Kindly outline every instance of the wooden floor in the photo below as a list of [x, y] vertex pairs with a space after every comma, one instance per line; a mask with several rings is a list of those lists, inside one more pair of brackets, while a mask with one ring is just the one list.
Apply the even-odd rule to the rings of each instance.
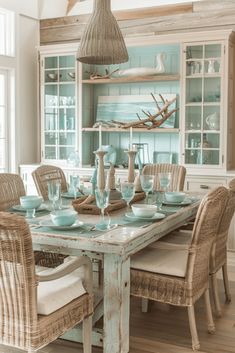
[[[191, 340], [189, 330], [186, 310], [179, 308], [162, 305], [155, 303], [151, 303], [150, 312], [145, 314], [141, 313], [140, 300], [132, 297], [131, 304], [131, 328], [130, 353], [192, 353], [191, 346]], [[215, 319], [216, 327], [216, 332], [213, 336], [207, 333], [204, 306], [202, 299], [196, 305], [196, 316], [199, 338], [201, 345], [201, 353], [235, 353], [235, 253], [229, 253], [229, 275], [232, 297], [232, 301], [229, 305], [224, 303], [224, 296], [221, 275], [219, 275], [219, 287], [223, 313], [222, 318]], [[83, 346], [59, 340], [38, 352], [42, 353], [82, 353], [82, 347]], [[0, 353], [18, 353], [23, 351], [8, 349], [0, 345]], [[93, 347], [92, 353], [102, 353], [102, 350]]]

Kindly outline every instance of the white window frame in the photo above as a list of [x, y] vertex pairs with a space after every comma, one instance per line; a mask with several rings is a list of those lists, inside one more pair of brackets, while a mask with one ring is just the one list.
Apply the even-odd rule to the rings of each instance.
[[5, 114], [4, 118], [5, 122], [5, 126], [4, 137], [0, 139], [6, 140], [5, 141], [5, 156], [4, 154], [5, 165], [1, 166], [0, 164], [0, 172], [8, 172], [9, 170], [10, 164], [10, 160], [9, 156], [10, 156], [9, 150], [10, 146], [9, 133], [10, 129], [9, 108], [9, 103], [8, 105], [9, 99], [9, 71], [5, 69], [0, 69], [0, 75], [3, 75], [5, 80], [4, 86], [5, 94], [5, 99], [2, 106], [5, 108]]
[[2, 56], [7, 56], [14, 57], [15, 55], [15, 15], [13, 11], [5, 10], [7, 9], [0, 8], [0, 14], [3, 18], [4, 24], [4, 29], [2, 33], [2, 37], [0, 37], [0, 40], [3, 39], [4, 43], [4, 48], [2, 52], [0, 52], [1, 57]]

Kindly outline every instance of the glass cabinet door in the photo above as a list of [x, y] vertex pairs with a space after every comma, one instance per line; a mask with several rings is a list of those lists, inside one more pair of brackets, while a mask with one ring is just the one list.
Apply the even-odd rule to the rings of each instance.
[[184, 161], [186, 165], [210, 165], [219, 166], [221, 163], [221, 125], [220, 121], [221, 111], [221, 73], [222, 51], [222, 44], [213, 44], [191, 45], [186, 45], [185, 50], [185, 66], [184, 70], [185, 74], [185, 109], [184, 130], [185, 134], [184, 139]]
[[43, 114], [43, 135], [44, 145], [43, 158], [46, 160], [67, 160], [70, 153], [76, 151], [77, 147], [76, 126], [76, 100], [77, 95], [76, 82], [76, 59], [75, 55], [64, 55], [59, 56], [44, 57], [43, 87], [44, 91]]

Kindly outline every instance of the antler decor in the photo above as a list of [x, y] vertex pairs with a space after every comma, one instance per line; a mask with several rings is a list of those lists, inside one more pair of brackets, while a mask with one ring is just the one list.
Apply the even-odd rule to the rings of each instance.
[[102, 75], [97, 72], [92, 72], [86, 71], [86, 73], [90, 74], [90, 78], [91, 80], [102, 79], [109, 79], [111, 75], [119, 70], [119, 68], [116, 69], [110, 72], [109, 71], [108, 69], [105, 69], [105, 75]]
[[[154, 95], [151, 92], [151, 96], [152, 96], [157, 108], [157, 113], [152, 115], [148, 110], [147, 112], [143, 110], [141, 111], [148, 117], [144, 119], [141, 119], [138, 113], [136, 113], [139, 120], [133, 121], [129, 123], [126, 123], [114, 121], [112, 122], [119, 124], [119, 127], [122, 128], [126, 129], [132, 127], [138, 128], [142, 128], [144, 127], [147, 129], [151, 129], [160, 127], [168, 118], [178, 110], [178, 108], [174, 108], [174, 109], [169, 111], [169, 106], [176, 101], [176, 97], [169, 101], [164, 99], [162, 95], [160, 93], [159, 96], [163, 104], [163, 105], [164, 106], [160, 107]], [[161, 116], [161, 119], [156, 119]]]

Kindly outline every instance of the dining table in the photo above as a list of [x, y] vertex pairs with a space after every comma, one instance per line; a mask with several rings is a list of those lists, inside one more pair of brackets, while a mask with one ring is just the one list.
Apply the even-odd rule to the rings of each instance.
[[[93, 344], [98, 345], [103, 344], [103, 353], [129, 353], [129, 346], [130, 288], [130, 260], [132, 255], [151, 244], [170, 232], [182, 226], [191, 220], [194, 219], [201, 199], [200, 195], [190, 195], [192, 202], [183, 207], [169, 206], [163, 206], [162, 213], [166, 216], [162, 219], [146, 220], [129, 218], [130, 213], [130, 209], [124, 208], [114, 212], [109, 215], [109, 219], [110, 229], [104, 231], [95, 229], [95, 225], [99, 222], [99, 215], [78, 214], [78, 218], [82, 226], [75, 229], [53, 229], [47, 226], [47, 222], [50, 218], [49, 214], [43, 214], [35, 219], [30, 225], [34, 250], [57, 253], [76, 256], [86, 255], [93, 259], [102, 261], [103, 265], [103, 298], [102, 303], [103, 329], [99, 331], [99, 336], [94, 330], [93, 339]], [[76, 340], [75, 336], [69, 338]]]

